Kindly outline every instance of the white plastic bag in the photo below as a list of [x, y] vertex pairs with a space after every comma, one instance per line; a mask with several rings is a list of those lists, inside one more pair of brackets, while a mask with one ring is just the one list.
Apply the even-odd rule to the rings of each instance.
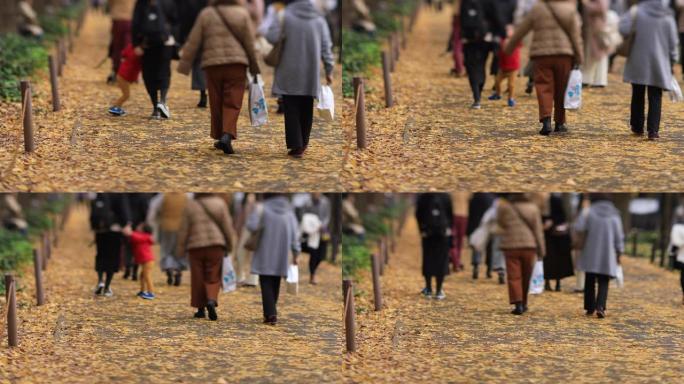
[[223, 292], [231, 292], [236, 290], [236, 274], [233, 265], [231, 256], [228, 255], [223, 258], [222, 275], [222, 280]]
[[286, 277], [287, 287], [287, 293], [296, 295], [298, 294], [299, 280], [298, 265], [292, 264], [288, 267], [287, 279]]
[[619, 288], [623, 288], [624, 286], [624, 274], [623, 269], [621, 265], [618, 265], [617, 268], [616, 275], [616, 279], [617, 287]]
[[575, 69], [571, 71], [568, 83], [565, 94], [564, 104], [565, 109], [570, 110], [577, 110], [581, 107], [582, 91], [582, 73], [579, 69]]
[[477, 227], [475, 231], [470, 235], [469, 239], [469, 243], [473, 248], [479, 252], [484, 252], [488, 241], [489, 235], [486, 225], [481, 225]]
[[544, 289], [544, 272], [543, 261], [536, 261], [531, 278], [529, 290], [529, 294], [539, 294], [543, 293]]
[[684, 101], [684, 97], [682, 93], [682, 91], [678, 82], [675, 77], [676, 76], [672, 76], [672, 80], [671, 85], [672, 90], [670, 92], [670, 98], [672, 102], [680, 102]]
[[252, 82], [250, 82], [249, 93], [249, 109], [251, 125], [255, 127], [264, 125], [268, 123], [268, 118], [267, 105], [264, 93], [263, 86], [258, 81], [258, 77]]
[[334, 94], [330, 86], [326, 85], [323, 85], [320, 90], [318, 100], [319, 100], [317, 108], [319, 113], [320, 117], [327, 121], [334, 121], [334, 111], [335, 107], [334, 102]]

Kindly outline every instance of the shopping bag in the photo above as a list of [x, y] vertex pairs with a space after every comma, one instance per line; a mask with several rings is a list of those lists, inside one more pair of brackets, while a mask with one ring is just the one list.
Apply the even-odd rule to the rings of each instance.
[[531, 278], [529, 290], [529, 294], [539, 294], [543, 293], [544, 289], [544, 272], [543, 261], [536, 261]]
[[236, 274], [233, 265], [231, 256], [228, 255], [223, 258], [222, 275], [222, 280], [223, 292], [231, 292], [236, 290]]
[[619, 288], [623, 288], [624, 286], [624, 274], [623, 269], [621, 265], [618, 265], [617, 268], [616, 275], [616, 279], [617, 287]]
[[253, 82], [250, 82], [249, 93], [249, 109], [251, 125], [255, 127], [261, 126], [268, 123], [268, 117], [267, 106], [265, 97], [263, 87], [258, 81], [258, 77], [255, 77]]
[[288, 269], [286, 281], [287, 285], [287, 293], [296, 295], [297, 293], [298, 295], [299, 279], [298, 266], [294, 264], [291, 264]]
[[470, 245], [479, 252], [484, 252], [489, 239], [489, 235], [487, 230], [486, 225], [479, 225], [476, 229], [470, 236], [468, 240]]
[[323, 85], [320, 90], [318, 100], [318, 104], [317, 108], [320, 117], [327, 121], [334, 121], [334, 95], [331, 87], [327, 85]]
[[565, 94], [564, 103], [565, 109], [570, 110], [576, 110], [581, 107], [582, 85], [582, 73], [579, 69], [575, 69], [571, 71], [568, 83]]
[[682, 93], [682, 91], [678, 82], [674, 76], [672, 76], [670, 96], [671, 101], [674, 102], [680, 102], [684, 101], [684, 97]]

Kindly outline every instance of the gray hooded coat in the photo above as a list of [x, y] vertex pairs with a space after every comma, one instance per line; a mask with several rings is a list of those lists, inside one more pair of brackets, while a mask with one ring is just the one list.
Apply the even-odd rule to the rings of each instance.
[[575, 223], [575, 231], [585, 233], [585, 242], [577, 268], [585, 272], [606, 275], [615, 277], [617, 273], [618, 252], [624, 252], [624, 235], [620, 213], [610, 201], [599, 201], [592, 204], [587, 212], [582, 212]]
[[277, 196], [266, 200], [263, 204], [263, 210], [260, 214], [259, 209], [255, 209], [249, 217], [246, 224], [248, 230], [253, 231], [263, 229], [257, 250], [253, 253], [251, 272], [256, 275], [279, 276], [287, 276], [290, 250], [298, 255], [301, 246], [299, 240], [298, 225], [294, 210], [288, 199], [283, 196]]
[[[638, 3], [638, 10], [636, 20], [636, 32], [634, 44], [624, 70], [624, 81], [628, 83], [653, 86], [667, 90], [671, 90], [672, 74], [672, 63], [677, 62], [679, 55], [677, 28], [672, 11], [663, 5], [662, 0], [645, 0]], [[633, 25], [631, 12], [627, 11], [621, 18], [619, 26], [620, 32], [623, 36], [629, 35]]]
[[[280, 62], [276, 68], [272, 90], [273, 94], [278, 95], [318, 96], [320, 87], [320, 61], [323, 61], [326, 74], [332, 74], [334, 66], [334, 56], [332, 52], [332, 43], [328, 27], [323, 17], [316, 9], [310, 0], [296, 0], [285, 7], [283, 25], [285, 33], [285, 41]], [[281, 23], [275, 21], [268, 31], [265, 37], [271, 44], [275, 44], [280, 40], [281, 32]]]

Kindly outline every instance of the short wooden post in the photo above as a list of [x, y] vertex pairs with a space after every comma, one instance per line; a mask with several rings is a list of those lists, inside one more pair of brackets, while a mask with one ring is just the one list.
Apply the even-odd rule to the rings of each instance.
[[63, 66], [61, 48], [59, 41], [58, 41], [55, 46], [55, 56], [57, 71], [58, 76], [61, 77], [63, 74]]
[[351, 353], [356, 351], [355, 328], [355, 313], [354, 302], [353, 285], [351, 280], [345, 279], [343, 282], [343, 291], [345, 300], [344, 311], [345, 332], [346, 338], [346, 351]]
[[49, 255], [48, 254], [47, 244], [46, 243], [44, 233], [41, 239], [40, 251], [41, 261], [41, 267], [44, 272], [47, 268], [48, 260]]
[[397, 32], [393, 32], [392, 35], [392, 47], [396, 63], [397, 62], [399, 62], [400, 56], [399, 40]]
[[366, 148], [366, 130], [365, 107], [365, 95], [363, 78], [358, 77], [353, 78], [353, 85], [355, 90], [356, 110], [356, 122], [357, 144], [357, 149], [362, 149]]
[[406, 26], [405, 25], [405, 18], [402, 16], [400, 20], [401, 43], [401, 48], [405, 50], [407, 46]]
[[60, 38], [58, 43], [60, 48], [60, 59], [63, 65], [66, 65], [67, 63], [67, 59], [66, 44], [64, 39], [62, 38]]
[[16, 299], [16, 282], [12, 274], [5, 274], [5, 284], [8, 307], [7, 314], [7, 324], [8, 344], [10, 347], [14, 347], [18, 345], [17, 326]]
[[396, 68], [396, 64], [394, 52], [393, 41], [392, 35], [391, 34], [388, 38], [388, 44], [387, 49], [389, 53], [389, 70], [392, 74], [394, 72]]
[[370, 255], [371, 259], [372, 275], [374, 298], [374, 305], [375, 311], [380, 311], [382, 308], [382, 298], [381, 289], [380, 274], [380, 270], [382, 263], [379, 259], [379, 255], [374, 253]]
[[37, 305], [40, 306], [44, 304], [44, 293], [42, 279], [42, 272], [41, 259], [38, 250], [34, 248], [33, 250], [34, 262], [34, 271], [35, 277], [36, 293]]
[[385, 236], [383, 240], [384, 240], [383, 253], [383, 261], [385, 265], [388, 265], [389, 261], [389, 255], [390, 241], [388, 237], [389, 236]]
[[32, 98], [30, 81], [26, 80], [22, 80], [20, 83], [20, 89], [22, 97], [22, 107], [24, 135], [24, 142], [25, 152], [30, 153], [35, 150], [33, 123]]
[[391, 77], [389, 67], [389, 62], [388, 51], [384, 50], [381, 55], [383, 74], [384, 85], [385, 97], [385, 104], [387, 108], [393, 107], [393, 99], [392, 90]]
[[48, 56], [48, 60], [50, 80], [52, 96], [52, 100], [53, 110], [55, 112], [60, 110], [60, 103], [58, 85], [58, 79], [57, 68], [54, 57], [52, 54]]

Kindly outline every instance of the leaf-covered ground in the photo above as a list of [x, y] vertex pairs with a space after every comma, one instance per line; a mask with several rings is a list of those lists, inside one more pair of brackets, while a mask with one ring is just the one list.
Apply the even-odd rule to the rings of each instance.
[[358, 352], [345, 357], [343, 372], [346, 382], [354, 383], [437, 382], [524, 382], [529, 383], [552, 382], [595, 383], [620, 382], [680, 382], [684, 372], [681, 361], [683, 347], [684, 308], [677, 275], [650, 264], [646, 260], [624, 257], [625, 287], [621, 290], [610, 284], [607, 318], [584, 317], [582, 295], [573, 293], [574, 278], [564, 279], [562, 292], [547, 292], [530, 298], [530, 313], [523, 316], [511, 316], [506, 286], [498, 284], [495, 278], [473, 281], [470, 277], [470, 269], [447, 277], [445, 284], [446, 299], [442, 301], [428, 300], [419, 295], [424, 283], [420, 271], [420, 240], [414, 220], [409, 218], [382, 280], [385, 308], [380, 312], [373, 312], [371, 279], [367, 275], [357, 289], [357, 334]]
[[[103, 83], [109, 71], [109, 62], [95, 69], [99, 61], [105, 57], [109, 40], [110, 20], [101, 14], [90, 13], [69, 57], [64, 75], [60, 82], [64, 109], [57, 113], [51, 113], [49, 84], [43, 75], [34, 86], [34, 96], [37, 151], [31, 155], [24, 155], [19, 103], [0, 103], [0, 189], [16, 191], [80, 191], [84, 190], [133, 191], [222, 190], [226, 188], [237, 190], [292, 191], [307, 190], [313, 187], [328, 191], [339, 190], [339, 176], [344, 159], [344, 136], [338, 123], [315, 122], [310, 146], [303, 160], [294, 160], [286, 156], [283, 117], [275, 114], [276, 100], [269, 97], [270, 125], [259, 128], [250, 127], [248, 114], [243, 108], [238, 127], [238, 139], [234, 144], [237, 154], [229, 157], [213, 149], [213, 141], [209, 136], [209, 111], [196, 108], [199, 93], [190, 90], [190, 78], [173, 72], [168, 104], [172, 115], [169, 121], [153, 121], [148, 118], [151, 108], [142, 82], [132, 87], [132, 98], [126, 107], [128, 115], [121, 118], [109, 117], [107, 107], [118, 95], [118, 88]], [[267, 93], [272, 81], [272, 69], [262, 64]]]
[[[262, 324], [261, 299], [257, 288], [245, 288], [219, 297], [218, 321], [192, 319], [193, 309], [189, 306], [190, 290], [188, 273], [181, 287], [165, 286], [165, 276], [155, 267], [154, 281], [156, 285], [158, 298], [152, 302], [136, 298], [138, 283], [122, 279], [119, 272], [112, 285], [115, 295], [111, 298], [96, 298], [91, 294], [96, 278], [93, 268], [94, 254], [85, 211], [79, 210], [73, 213], [49, 264], [45, 280], [47, 304], [36, 308], [32, 297], [34, 293], [32, 272], [27, 271], [19, 285], [25, 287], [19, 295], [19, 348], [7, 348], [4, 320], [0, 348], [0, 383], [54, 383], [58, 382], [99, 383], [191, 383], [340, 382], [340, 349], [341, 341], [340, 269], [328, 263], [321, 265], [320, 285], [301, 284], [298, 297], [282, 293], [279, 303], [279, 324], [274, 327]], [[302, 263], [302, 279], [308, 279], [308, 272]]]
[[[452, 8], [446, 7], [442, 13], [423, 9], [392, 79], [397, 106], [385, 110], [381, 71], [376, 71], [369, 80], [369, 91], [367, 95], [368, 149], [360, 152], [355, 149], [356, 141], [349, 140], [350, 158], [345, 164], [342, 180], [346, 189], [367, 191], [482, 190], [504, 191], [517, 190], [557, 190], [561, 191], [594, 190], [628, 191], [643, 190], [674, 190], [682, 186], [679, 176], [684, 170], [681, 160], [684, 150], [684, 113], [681, 104], [672, 104], [664, 93], [661, 139], [656, 143], [631, 136], [628, 125], [631, 90], [629, 85], [623, 83], [620, 74], [611, 74], [608, 87], [604, 89], [589, 89], [584, 94], [584, 105], [579, 112], [570, 112], [568, 120], [570, 133], [561, 136], [543, 137], [539, 135], [537, 97], [524, 95], [525, 78], [517, 79], [518, 106], [509, 109], [504, 101], [493, 102], [486, 100], [494, 83], [493, 76], [488, 76], [481, 111], [469, 110], [472, 98], [467, 79], [448, 76], [452, 61], [450, 55], [444, 54], [450, 31]], [[351, 136], [354, 129], [353, 100], [346, 99], [344, 105], [343, 127]], [[624, 62], [618, 59], [615, 70], [621, 71]]]

